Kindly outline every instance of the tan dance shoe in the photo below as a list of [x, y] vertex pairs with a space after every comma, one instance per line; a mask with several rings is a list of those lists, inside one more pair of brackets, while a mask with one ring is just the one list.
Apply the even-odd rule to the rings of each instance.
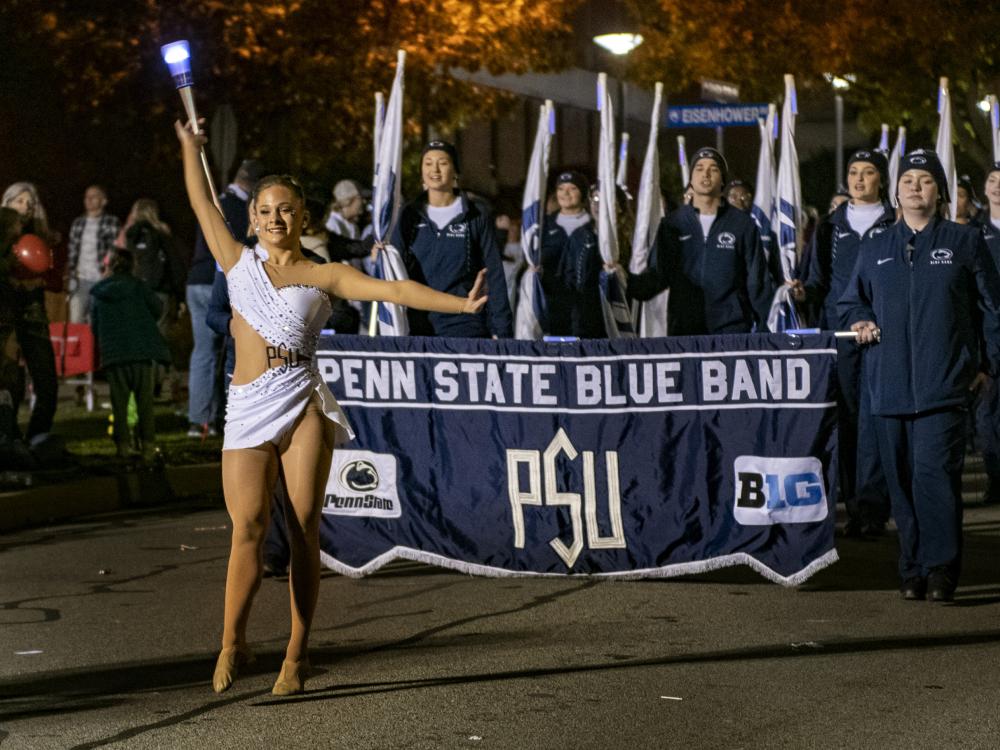
[[233, 646], [221, 649], [217, 662], [212, 681], [213, 689], [216, 693], [222, 693], [230, 688], [240, 668], [253, 662], [254, 657], [246, 647]]
[[304, 689], [304, 683], [308, 675], [310, 667], [308, 659], [304, 659], [300, 661], [283, 661], [281, 670], [272, 690], [272, 694], [278, 696], [287, 696], [302, 693]]

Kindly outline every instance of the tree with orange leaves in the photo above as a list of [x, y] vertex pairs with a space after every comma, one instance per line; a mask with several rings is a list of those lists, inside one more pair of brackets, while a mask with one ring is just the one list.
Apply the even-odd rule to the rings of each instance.
[[6, 0], [10, 10], [21, 18], [17, 28], [52, 61], [71, 117], [95, 126], [149, 127], [151, 119], [162, 132], [163, 154], [173, 147], [167, 122], [178, 114], [158, 52], [160, 43], [183, 37], [191, 41], [202, 112], [211, 116], [212, 104], [230, 103], [238, 117], [241, 143], [260, 145], [264, 159], [295, 171], [316, 174], [361, 170], [371, 162], [373, 93], [391, 84], [397, 48], [407, 50], [407, 127], [414, 136], [424, 136], [430, 127], [451, 134], [471, 118], [493, 111], [507, 100], [499, 93], [456, 80], [447, 73], [451, 68], [486, 69], [494, 73], [557, 69], [570, 62], [569, 16], [581, 0], [260, 0], [176, 0], [168, 4], [150, 0], [111, 3], [88, 0]]

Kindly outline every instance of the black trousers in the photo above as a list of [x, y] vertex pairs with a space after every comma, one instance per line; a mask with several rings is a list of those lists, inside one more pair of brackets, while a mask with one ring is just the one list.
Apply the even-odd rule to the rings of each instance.
[[16, 316], [14, 323], [16, 336], [32, 382], [36, 400], [29, 422], [26, 436], [29, 440], [37, 435], [51, 431], [57, 404], [58, 388], [54, 351], [51, 342], [49, 324], [44, 302], [44, 289], [29, 290], [15, 289]]
[[151, 447], [155, 440], [155, 425], [153, 405], [154, 365], [151, 361], [141, 361], [105, 366], [105, 372], [110, 388], [113, 418], [113, 435], [115, 443], [121, 446], [129, 442], [129, 433], [127, 420], [130, 395], [135, 394], [138, 418], [137, 433], [144, 449]]

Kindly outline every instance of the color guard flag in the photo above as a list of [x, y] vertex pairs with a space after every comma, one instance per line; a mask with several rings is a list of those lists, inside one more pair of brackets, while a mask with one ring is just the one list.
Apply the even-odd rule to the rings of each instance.
[[898, 203], [896, 195], [896, 189], [899, 173], [900, 160], [906, 152], [906, 127], [901, 125], [898, 129], [897, 138], [888, 159], [888, 193], [891, 203], [894, 208], [898, 208]]
[[[787, 73], [784, 77], [785, 85], [785, 96], [781, 119], [781, 151], [778, 171], [775, 213], [771, 223], [776, 224], [782, 270], [786, 281], [793, 279], [802, 243], [802, 207], [798, 157], [795, 142], [795, 118], [797, 114], [797, 106], [794, 76]], [[790, 295], [790, 288], [784, 284], [776, 292], [768, 319], [768, 326], [771, 331], [777, 332], [799, 327], [794, 303]]]
[[546, 100], [545, 104], [541, 106], [534, 144], [529, 164], [522, 202], [522, 224], [521, 241], [527, 267], [521, 278], [519, 298], [515, 318], [515, 337], [524, 340], [540, 340], [547, 327], [546, 302], [539, 273], [541, 258], [541, 234], [545, 208], [551, 139], [555, 129], [555, 115], [552, 100]]
[[889, 125], [886, 123], [881, 123], [881, 132], [879, 144], [876, 150], [884, 154], [888, 154], [889, 150]]
[[991, 95], [987, 97], [990, 104], [990, 116], [992, 140], [993, 161], [1000, 161], [1000, 103], [995, 95]]
[[955, 221], [957, 214], [957, 175], [955, 163], [952, 133], [951, 101], [948, 89], [948, 81], [947, 77], [942, 77], [939, 84], [938, 103], [939, 123], [935, 151], [940, 161], [947, 179], [950, 201], [950, 220]]
[[[615, 339], [635, 336], [630, 307], [626, 295], [624, 274], [618, 265], [619, 253], [617, 230], [617, 217], [615, 171], [615, 141], [613, 108], [607, 88], [607, 75], [601, 72], [598, 79], [598, 104], [601, 120], [598, 167], [599, 198], [598, 205], [598, 244], [605, 267], [601, 272], [599, 281], [602, 310], [608, 338]], [[615, 267], [613, 271], [605, 270], [609, 267]]]
[[[394, 80], [376, 148], [377, 155], [375, 177], [373, 188], [373, 230], [376, 241], [382, 244], [375, 266], [375, 277], [386, 280], [407, 280], [408, 276], [400, 252], [389, 243], [398, 220], [401, 208], [401, 182], [403, 117], [402, 112], [405, 51], [399, 50], [397, 54], [397, 66]], [[410, 332], [405, 307], [391, 303], [373, 303], [373, 318], [376, 310], [380, 335], [406, 336]], [[374, 335], [374, 331], [370, 327], [369, 332]]]
[[690, 182], [690, 171], [686, 155], [686, 144], [684, 136], [677, 136], [678, 156], [678, 161], [681, 175], [682, 187], [682, 191], [686, 191]]
[[778, 118], [776, 104], [768, 104], [768, 114], [766, 120], [758, 120], [761, 142], [758, 160], [754, 198], [751, 215], [758, 227], [761, 237], [762, 245], [768, 258], [773, 251], [772, 242], [773, 232], [771, 220], [775, 210], [776, 175], [774, 152], [774, 143], [777, 137]]
[[[632, 240], [630, 267], [631, 272], [637, 274], [645, 270], [649, 264], [649, 257], [664, 210], [660, 188], [660, 173], [657, 140], [662, 99], [663, 83], [657, 82], [655, 86], [649, 138], [638, 189], [636, 219]], [[641, 304], [638, 326], [639, 336], [645, 338], [667, 336], [667, 310], [669, 289]]]
[[616, 184], [623, 189], [627, 190], [628, 157], [629, 141], [629, 133], [623, 132], [621, 138], [616, 176]]

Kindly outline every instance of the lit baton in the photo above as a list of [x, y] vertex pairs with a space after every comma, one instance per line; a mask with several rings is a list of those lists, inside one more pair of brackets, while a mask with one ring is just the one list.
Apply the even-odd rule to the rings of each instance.
[[[818, 328], [801, 328], [799, 329], [786, 329], [784, 333], [795, 336], [820, 334], [822, 331]], [[835, 331], [834, 334], [837, 339], [857, 339], [860, 332], [848, 330], [849, 331]], [[873, 335], [875, 343], [879, 343], [881, 339], [881, 333], [880, 328], [874, 328]]]
[[[193, 94], [193, 78], [191, 70], [189, 43], [185, 40], [180, 40], [161, 46], [161, 54], [170, 71], [176, 87], [179, 93], [193, 132], [200, 133]], [[210, 193], [218, 210], [222, 212], [205, 151], [203, 146], [200, 150], [200, 157]]]

